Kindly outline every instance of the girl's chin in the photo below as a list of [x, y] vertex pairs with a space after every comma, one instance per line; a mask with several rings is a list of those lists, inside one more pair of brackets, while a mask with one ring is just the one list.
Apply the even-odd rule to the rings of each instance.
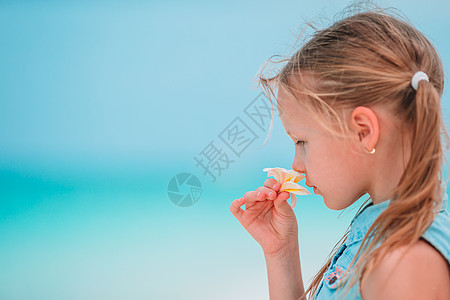
[[327, 202], [324, 201], [325, 204], [328, 209], [335, 210], [336, 211], [344, 209], [342, 208], [336, 207], [328, 205]]
[[340, 210], [344, 209], [346, 207], [341, 207], [342, 203], [339, 203], [336, 198], [330, 198], [322, 196], [323, 200], [324, 203], [327, 208], [333, 210], [337, 211]]
[[351, 205], [347, 205], [343, 203], [335, 202], [330, 202], [326, 200], [325, 201], [325, 197], [323, 197], [325, 206], [330, 209], [332, 210], [339, 211], [347, 208]]

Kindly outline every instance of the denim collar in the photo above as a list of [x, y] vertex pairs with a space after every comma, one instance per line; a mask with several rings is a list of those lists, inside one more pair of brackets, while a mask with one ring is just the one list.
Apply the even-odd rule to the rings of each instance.
[[391, 200], [390, 199], [377, 204], [374, 204], [371, 202], [364, 206], [361, 211], [357, 214], [351, 222], [349, 232], [345, 243], [348, 247], [351, 244], [356, 243], [362, 240], [370, 227], [374, 222], [378, 216], [382, 213], [383, 210], [387, 208]]
[[445, 189], [444, 194], [444, 196], [442, 200], [441, 209], [441, 211], [443, 211], [447, 209], [448, 199], [448, 195]]
[[[355, 216], [351, 222], [349, 232], [345, 243], [348, 247], [351, 244], [358, 242], [362, 240], [372, 224], [374, 223], [377, 218], [389, 205], [391, 199], [389, 199], [377, 204], [374, 204], [371, 202], [364, 206], [360, 212]], [[441, 211], [447, 210], [448, 198], [445, 186], [444, 193], [441, 205]]]

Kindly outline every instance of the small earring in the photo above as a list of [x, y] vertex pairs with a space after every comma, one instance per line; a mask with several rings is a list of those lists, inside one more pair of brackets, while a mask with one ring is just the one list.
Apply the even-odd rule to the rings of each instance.
[[369, 150], [365, 149], [367, 153], [372, 154], [376, 153], [375, 152], [375, 148], [373, 148], [372, 151], [367, 151]]

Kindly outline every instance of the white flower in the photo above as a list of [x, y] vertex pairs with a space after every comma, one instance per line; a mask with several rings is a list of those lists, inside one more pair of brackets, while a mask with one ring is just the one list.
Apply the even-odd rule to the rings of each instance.
[[295, 194], [298, 195], [310, 195], [311, 193], [305, 188], [299, 185], [297, 182], [301, 181], [305, 176], [293, 170], [288, 170], [278, 167], [273, 168], [264, 168], [263, 171], [268, 173], [267, 177], [273, 176], [277, 182], [279, 182], [281, 185], [279, 192], [285, 191], [291, 193], [291, 207], [295, 209], [296, 203], [296, 198]]

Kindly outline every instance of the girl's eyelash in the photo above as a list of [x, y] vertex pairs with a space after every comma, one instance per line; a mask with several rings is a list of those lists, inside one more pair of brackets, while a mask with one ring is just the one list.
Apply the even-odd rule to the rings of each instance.
[[305, 142], [300, 140], [296, 142], [296, 145], [302, 144], [300, 145], [304, 146]]

